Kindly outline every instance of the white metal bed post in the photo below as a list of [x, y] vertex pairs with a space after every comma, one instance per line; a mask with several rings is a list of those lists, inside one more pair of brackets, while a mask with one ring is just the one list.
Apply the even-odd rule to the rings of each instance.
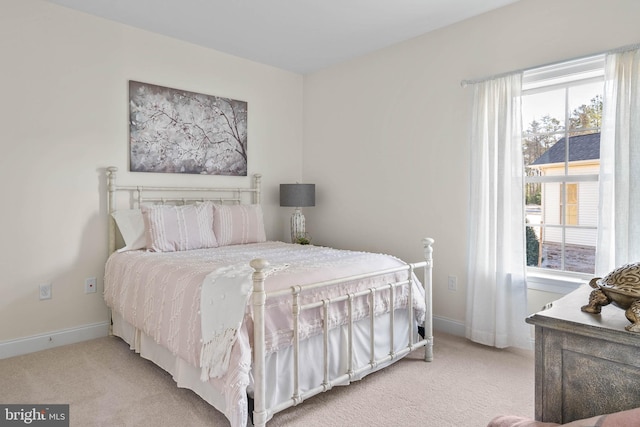
[[269, 263], [265, 260], [261, 259], [255, 259], [250, 262], [250, 266], [255, 270], [252, 274], [253, 286], [253, 291], [252, 300], [254, 311], [254, 341], [253, 352], [254, 398], [254, 404], [253, 421], [254, 427], [265, 427], [267, 417], [266, 408], [266, 393], [265, 386], [266, 382], [265, 369], [265, 321], [264, 317], [266, 297], [264, 286], [265, 276], [264, 270], [268, 267]]
[[[117, 167], [112, 166], [107, 168], [106, 175], [107, 173], [107, 202], [108, 228], [108, 256], [115, 252], [116, 248], [116, 227], [115, 220], [112, 215], [115, 210], [116, 176]], [[113, 336], [113, 322], [111, 309], [108, 307], [109, 319], [109, 335]]]
[[428, 341], [425, 347], [425, 361], [429, 362], [433, 360], [433, 329], [432, 325], [433, 321], [432, 306], [432, 281], [433, 259], [433, 249], [434, 239], [430, 238], [423, 238], [424, 256], [426, 263], [424, 270], [424, 279], [425, 301], [426, 310], [425, 314], [424, 331], [425, 336], [423, 337]]
[[116, 176], [117, 169], [119, 168], [112, 166], [107, 168], [107, 188], [108, 192], [107, 203], [107, 214], [109, 217], [109, 231], [108, 240], [109, 250], [108, 254], [112, 254], [115, 250], [115, 244], [116, 246], [115, 237], [116, 239], [115, 220], [111, 215], [115, 209]]
[[[252, 302], [254, 309], [254, 339], [253, 354], [254, 396], [253, 427], [265, 427], [267, 418], [266, 403], [265, 342], [265, 319], [264, 319], [266, 296], [264, 285], [265, 275], [264, 270], [268, 267], [269, 263], [265, 260], [261, 259], [255, 259], [250, 262], [250, 266], [255, 270], [252, 274], [253, 286]], [[253, 187], [254, 191], [253, 196], [253, 203], [257, 204], [261, 204], [261, 174], [254, 174]]]

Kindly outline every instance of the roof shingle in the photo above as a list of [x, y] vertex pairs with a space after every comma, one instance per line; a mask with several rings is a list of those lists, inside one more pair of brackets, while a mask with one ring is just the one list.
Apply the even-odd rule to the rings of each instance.
[[[584, 135], [580, 135], [569, 137], [569, 162], [587, 160], [599, 159], [600, 147], [600, 132]], [[563, 137], [554, 145], [540, 156], [540, 157], [530, 164], [531, 166], [555, 163], [563, 163], [565, 159], [565, 146], [566, 138]]]

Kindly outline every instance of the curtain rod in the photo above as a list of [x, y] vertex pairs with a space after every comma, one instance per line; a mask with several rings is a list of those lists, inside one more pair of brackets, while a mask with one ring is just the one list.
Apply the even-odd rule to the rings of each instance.
[[508, 72], [501, 73], [478, 79], [468, 80], [462, 80], [460, 83], [461, 87], [465, 87], [472, 84], [480, 83], [494, 79], [504, 77], [512, 74], [521, 73], [530, 70], [559, 64], [565, 62], [573, 61], [590, 57], [599, 55], [624, 52], [633, 50], [640, 49], [640, 42], [635, 44], [627, 45], [609, 50], [573, 58], [549, 63], [524, 69], [519, 69]]

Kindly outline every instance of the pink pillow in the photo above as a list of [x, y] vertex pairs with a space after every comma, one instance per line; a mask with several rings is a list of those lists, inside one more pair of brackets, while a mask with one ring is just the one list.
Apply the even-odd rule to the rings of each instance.
[[219, 245], [221, 246], [262, 242], [266, 241], [266, 234], [264, 228], [263, 213], [260, 205], [225, 205], [213, 204], [213, 230]]
[[490, 421], [487, 427], [551, 427], [555, 426], [562, 427], [587, 427], [591, 426], [608, 427], [621, 427], [636, 426], [640, 425], [640, 407], [632, 409], [604, 415], [599, 415], [586, 419], [577, 420], [560, 425], [561, 424], [535, 421], [532, 419], [516, 416], [499, 416]]
[[487, 426], [488, 427], [559, 427], [560, 425], [556, 423], [549, 423], [536, 421], [530, 418], [523, 417], [517, 416], [511, 416], [504, 415], [493, 418]]
[[175, 206], [161, 205], [141, 206], [145, 227], [145, 231], [147, 243], [147, 247], [150, 251], [167, 252], [205, 248], [217, 247], [218, 243], [213, 232], [213, 213], [210, 204], [194, 205]]

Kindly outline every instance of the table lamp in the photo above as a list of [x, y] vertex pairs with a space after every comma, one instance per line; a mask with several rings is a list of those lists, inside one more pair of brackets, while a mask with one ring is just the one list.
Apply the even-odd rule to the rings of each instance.
[[280, 206], [285, 207], [296, 207], [291, 218], [291, 242], [294, 243], [298, 238], [306, 236], [305, 225], [305, 218], [301, 211], [301, 207], [310, 207], [315, 206], [315, 184], [280, 184]]

